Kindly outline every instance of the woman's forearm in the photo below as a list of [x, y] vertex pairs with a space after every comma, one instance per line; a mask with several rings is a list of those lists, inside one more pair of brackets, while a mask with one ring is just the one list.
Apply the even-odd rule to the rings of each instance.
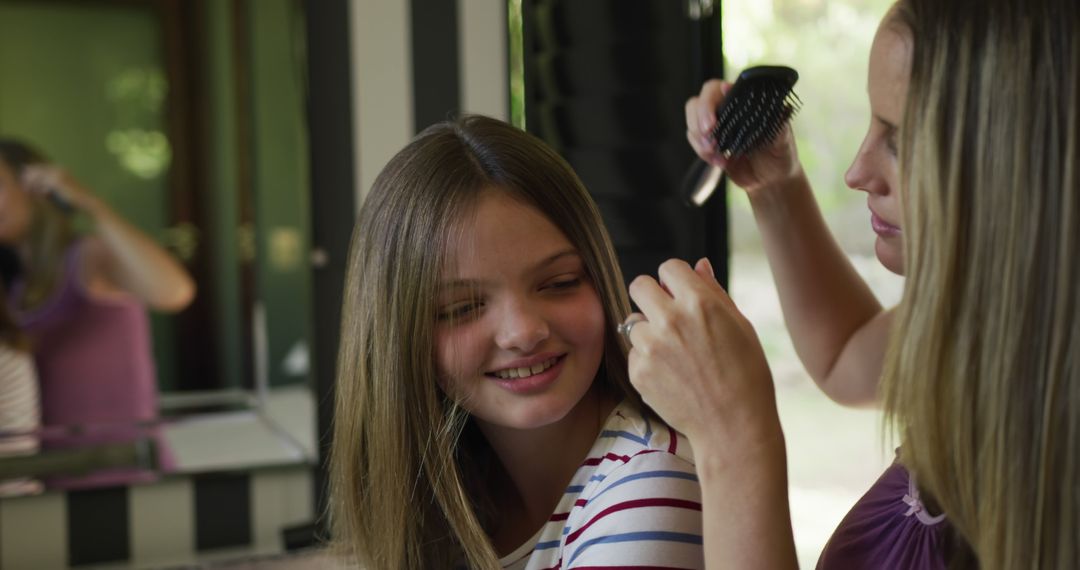
[[793, 538], [788, 497], [786, 462], [782, 431], [778, 429], [774, 440], [746, 451], [734, 452], [723, 442], [692, 442], [702, 493], [705, 561], [707, 569], [763, 569], [774, 570], [793, 569], [798, 567]]
[[[884, 342], [877, 343], [877, 335], [861, 330], [866, 327], [887, 329], [887, 323], [873, 322], [883, 311], [882, 306], [835, 241], [823, 218], [805, 174], [800, 171], [797, 176], [756, 191], [750, 196], [755, 217], [776, 284], [786, 324], [797, 353], [810, 375], [828, 395], [844, 403], [863, 403], [874, 395], [880, 370], [874, 370], [875, 354], [884, 351]], [[855, 350], [844, 350], [854, 344], [870, 344]], [[844, 361], [852, 358], [867, 361], [862, 365]], [[861, 341], [872, 336], [869, 343]], [[880, 343], [879, 351], [872, 350]]]

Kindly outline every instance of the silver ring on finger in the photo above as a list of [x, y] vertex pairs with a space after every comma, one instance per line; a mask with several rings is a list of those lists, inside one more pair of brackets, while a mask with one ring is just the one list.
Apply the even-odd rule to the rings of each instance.
[[643, 318], [637, 318], [621, 323], [617, 326], [617, 332], [625, 338], [628, 345], [633, 346], [631, 338], [631, 331], [634, 325], [647, 319]]

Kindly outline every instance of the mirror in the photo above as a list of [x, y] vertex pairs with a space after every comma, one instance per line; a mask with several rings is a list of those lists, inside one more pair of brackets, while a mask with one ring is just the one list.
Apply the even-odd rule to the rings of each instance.
[[[0, 426], [0, 480], [31, 482], [19, 492], [34, 492], [36, 481], [66, 489], [155, 479], [163, 473], [188, 473], [316, 461], [314, 403], [310, 389], [311, 294], [309, 180], [305, 92], [303, 4], [295, 0], [83, 0], [0, 0], [0, 135], [29, 142], [62, 167], [119, 215], [178, 259], [197, 284], [194, 300], [174, 315], [149, 311], [157, 413], [151, 417], [107, 416], [109, 403], [84, 402], [102, 412], [71, 423], [48, 415], [62, 383], [89, 381], [93, 373], [41, 379], [45, 426], [31, 434]], [[4, 443], [29, 436], [42, 442], [39, 454], [5, 452]], [[86, 213], [72, 213], [76, 233], [91, 234], [99, 230]], [[105, 470], [129, 474], [97, 481], [92, 472]]]

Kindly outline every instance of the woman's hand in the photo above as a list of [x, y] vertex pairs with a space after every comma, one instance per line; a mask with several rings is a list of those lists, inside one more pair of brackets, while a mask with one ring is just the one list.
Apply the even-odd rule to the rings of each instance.
[[646, 402], [674, 428], [684, 433], [690, 442], [702, 492], [703, 540], [706, 568], [768, 569], [797, 568], [788, 504], [785, 448], [776, 408], [774, 390], [763, 350], [753, 329], [715, 279], [710, 263], [703, 258], [694, 269], [680, 260], [668, 260], [659, 269], [660, 283], [644, 275], [633, 280], [629, 292], [644, 314], [630, 316], [627, 320], [646, 318], [630, 327], [629, 377]]
[[645, 322], [635, 323], [630, 332], [629, 374], [631, 381], [649, 405], [670, 425], [687, 436], [696, 450], [716, 440], [736, 454], [741, 444], [750, 446], [782, 444], [771, 375], [761, 345], [753, 328], [716, 280], [710, 263], [703, 258], [694, 269], [681, 260], [670, 260], [661, 265], [659, 271], [660, 283], [648, 276], [638, 276], [629, 287], [630, 295], [644, 315], [631, 315], [627, 320], [646, 318]]
[[729, 179], [752, 195], [765, 187], [792, 179], [800, 174], [802, 170], [790, 124], [785, 125], [778, 137], [771, 144], [752, 153], [731, 159], [725, 157], [716, 151], [712, 131], [716, 124], [716, 110], [732, 87], [731, 83], [713, 79], [704, 83], [698, 96], [692, 97], [686, 102], [687, 137], [690, 144], [702, 160], [724, 169]]
[[123, 218], [62, 168], [56, 165], [40, 164], [26, 167], [21, 180], [26, 190], [52, 197], [62, 205], [83, 211], [95, 222], [95, 234], [85, 238], [84, 253], [86, 257], [82, 279], [92, 294], [107, 297], [118, 291], [133, 295], [155, 310], [171, 313], [184, 309], [193, 301], [197, 286], [184, 266], [151, 237]]
[[53, 164], [36, 164], [28, 166], [24, 169], [21, 182], [28, 191], [46, 196], [51, 196], [63, 206], [67, 206], [81, 210], [89, 209], [97, 199], [88, 189], [61, 167]]

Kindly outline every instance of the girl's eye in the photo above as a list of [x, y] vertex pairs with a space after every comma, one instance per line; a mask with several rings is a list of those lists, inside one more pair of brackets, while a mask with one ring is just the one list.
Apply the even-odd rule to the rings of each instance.
[[437, 314], [437, 318], [440, 322], [462, 320], [471, 316], [482, 307], [482, 303], [477, 301], [469, 301], [448, 306], [441, 309]]
[[582, 278], [578, 277], [574, 277], [572, 278], [561, 278], [548, 283], [544, 288], [558, 291], [561, 290], [567, 290], [575, 288], [582, 283]]

